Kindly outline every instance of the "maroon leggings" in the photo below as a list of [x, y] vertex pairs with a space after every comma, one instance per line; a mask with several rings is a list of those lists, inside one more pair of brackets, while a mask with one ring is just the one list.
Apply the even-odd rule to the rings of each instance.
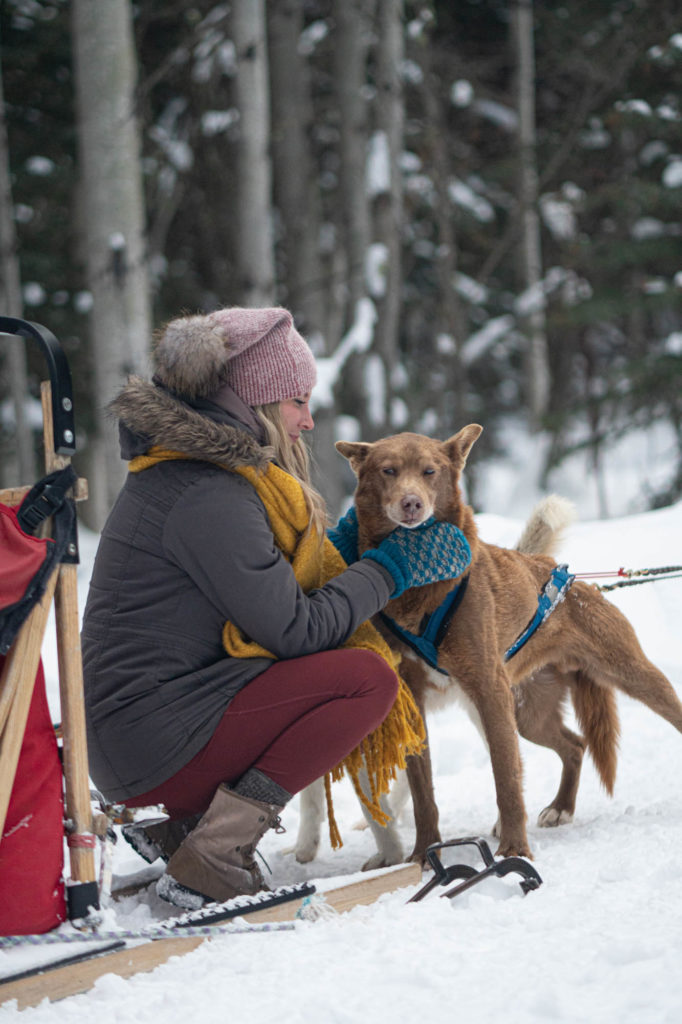
[[397, 696], [398, 678], [382, 657], [368, 650], [341, 649], [280, 661], [252, 680], [233, 698], [208, 744], [171, 778], [144, 794], [125, 800], [128, 807], [163, 803], [172, 819], [182, 818], [205, 811], [220, 783], [235, 783], [251, 766], [258, 769], [293, 795], [335, 766], [385, 719]]

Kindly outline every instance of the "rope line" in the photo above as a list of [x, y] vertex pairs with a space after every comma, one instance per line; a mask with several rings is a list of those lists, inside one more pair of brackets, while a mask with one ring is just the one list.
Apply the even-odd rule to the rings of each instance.
[[295, 922], [276, 922], [247, 925], [223, 925], [187, 927], [166, 927], [162, 925], [138, 930], [121, 930], [82, 932], [76, 931], [63, 934], [48, 933], [44, 934], [8, 936], [0, 936], [0, 948], [13, 948], [25, 945], [33, 946], [112, 941], [117, 940], [161, 939], [171, 937], [198, 937], [228, 934], [240, 934], [277, 931], [290, 931], [295, 929]]
[[597, 578], [618, 576], [620, 577], [647, 576], [662, 575], [682, 572], [682, 565], [664, 567], [637, 569], [626, 569], [622, 567], [615, 571], [608, 571], [579, 573], [575, 573], [576, 578]]
[[[624, 580], [611, 584], [598, 586], [597, 589], [604, 592], [613, 590], [622, 587], [633, 586], [657, 581], [654, 579], [647, 578], [643, 579], [632, 579]], [[682, 573], [674, 573], [663, 578], [666, 579], [682, 578]]]
[[[627, 586], [631, 586], [643, 583], [656, 581], [656, 577], [668, 579], [679, 578], [682, 574], [682, 565], [637, 569], [626, 569], [622, 567], [615, 571], [586, 572], [574, 574], [577, 579], [599, 579], [615, 577], [626, 577], [615, 583], [606, 585], [595, 585], [598, 590], [604, 592]], [[646, 577], [636, 579], [632, 577]]]

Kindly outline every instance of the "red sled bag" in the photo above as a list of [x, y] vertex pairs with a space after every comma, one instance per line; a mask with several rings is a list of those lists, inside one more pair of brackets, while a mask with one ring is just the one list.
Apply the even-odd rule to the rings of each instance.
[[[0, 935], [41, 934], [54, 929], [66, 919], [64, 879], [64, 823], [63, 772], [46, 696], [43, 668], [40, 661], [37, 673], [5, 822], [0, 840]], [[49, 575], [63, 556], [75, 515], [72, 502], [66, 500], [66, 494], [76, 478], [71, 466], [46, 476], [30, 490], [18, 509], [0, 504], [0, 671], [21, 627], [44, 592]], [[49, 516], [53, 516], [54, 538], [36, 538], [32, 532]]]
[[[0, 935], [42, 934], [55, 928], [67, 919], [63, 875], [64, 858], [63, 835], [63, 778], [57, 743], [48, 707], [42, 663], [40, 662], [37, 674], [15, 778], [0, 846]], [[5, 658], [0, 656], [0, 671]]]

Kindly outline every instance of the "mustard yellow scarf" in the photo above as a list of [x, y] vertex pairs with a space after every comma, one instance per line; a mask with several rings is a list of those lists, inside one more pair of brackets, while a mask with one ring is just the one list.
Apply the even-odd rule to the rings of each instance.
[[[406, 756], [420, 754], [425, 740], [424, 725], [409, 689], [400, 677], [397, 699], [384, 722], [325, 777], [331, 843], [334, 848], [342, 845], [333, 812], [330, 784], [348, 774], [358, 795], [375, 819], [384, 825], [388, 819], [379, 806], [380, 795], [387, 792], [397, 769], [404, 769]], [[309, 515], [303, 491], [298, 481], [273, 463], [269, 463], [265, 471], [260, 472], [253, 467], [239, 467], [234, 470], [252, 484], [265, 506], [277, 545], [289, 562], [302, 589], [306, 593], [319, 587], [345, 570], [347, 565], [333, 544], [325, 537], [321, 546], [315, 531], [308, 531]], [[400, 658], [389, 647], [373, 625], [368, 621], [362, 624], [345, 643], [345, 647], [371, 650], [380, 655], [396, 671]], [[235, 657], [274, 657], [256, 642], [246, 639], [236, 625], [227, 621], [223, 630], [223, 644], [227, 653]], [[139, 472], [160, 461], [185, 458], [181, 453], [153, 446], [147, 455], [137, 457], [129, 463], [130, 472]], [[370, 796], [365, 796], [358, 777], [363, 765], [369, 778]]]

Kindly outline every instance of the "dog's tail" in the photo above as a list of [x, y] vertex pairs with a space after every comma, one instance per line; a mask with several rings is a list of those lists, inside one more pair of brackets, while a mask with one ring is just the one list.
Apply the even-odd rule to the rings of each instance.
[[569, 500], [553, 493], [541, 500], [534, 508], [519, 540], [516, 545], [516, 550], [524, 554], [536, 554], [554, 556], [565, 530], [576, 518], [575, 506]]
[[572, 688], [572, 697], [577, 719], [591, 756], [606, 792], [612, 797], [616, 776], [620, 726], [615, 693], [611, 689], [598, 685], [585, 673], [577, 671], [574, 676], [575, 684]]

